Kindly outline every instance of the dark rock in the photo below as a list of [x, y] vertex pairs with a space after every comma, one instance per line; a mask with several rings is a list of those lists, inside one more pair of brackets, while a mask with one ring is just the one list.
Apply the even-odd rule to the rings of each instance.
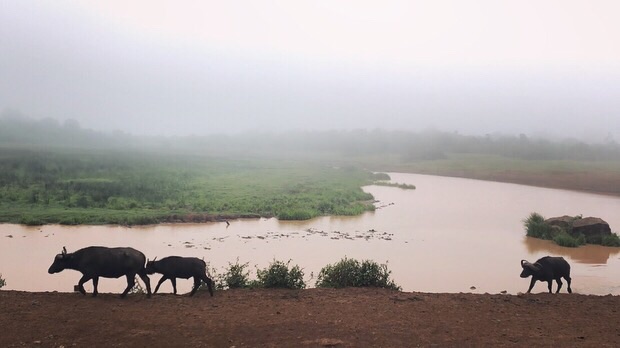
[[572, 229], [573, 222], [576, 218], [571, 216], [565, 215], [564, 216], [558, 217], [553, 217], [545, 220], [545, 223], [551, 226], [556, 226], [569, 233], [573, 230]]
[[573, 217], [565, 215], [565, 216], [549, 218], [544, 222], [555, 228], [560, 228], [575, 237], [579, 236], [582, 233], [585, 237], [587, 242], [599, 244], [604, 236], [611, 235], [611, 229], [608, 223], [599, 218], [593, 217], [587, 217], [583, 218], [579, 217]]
[[577, 235], [582, 234], [586, 237], [586, 241], [590, 243], [600, 243], [603, 237], [612, 234], [609, 224], [603, 220], [599, 218], [593, 217], [585, 217], [587, 218], [578, 219], [573, 222], [572, 234]]

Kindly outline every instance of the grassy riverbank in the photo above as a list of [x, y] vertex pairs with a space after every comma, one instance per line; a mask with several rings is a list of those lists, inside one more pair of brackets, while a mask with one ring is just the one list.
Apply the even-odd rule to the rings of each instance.
[[374, 177], [369, 172], [352, 167], [340, 168], [309, 161], [238, 159], [193, 155], [166, 155], [149, 152], [53, 150], [1, 148], [0, 153], [0, 222], [31, 224], [59, 223], [64, 224], [145, 224], [173, 221], [189, 221], [198, 222], [243, 216], [275, 216], [281, 219], [306, 219], [321, 215], [355, 215], [372, 209], [372, 196], [362, 191], [361, 186], [371, 183]]

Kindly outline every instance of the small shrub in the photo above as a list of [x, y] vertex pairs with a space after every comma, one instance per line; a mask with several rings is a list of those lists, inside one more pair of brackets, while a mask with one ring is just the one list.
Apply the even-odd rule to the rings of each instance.
[[289, 269], [289, 267], [291, 260], [286, 263], [280, 261], [274, 260], [266, 269], [257, 269], [257, 278], [256, 285], [266, 288], [279, 288], [298, 289], [302, 289], [306, 287], [303, 277], [304, 275], [303, 270], [297, 265], [296, 265]]
[[134, 286], [130, 289], [129, 294], [145, 294], [146, 292], [144, 288], [139, 281], [137, 275], [135, 278], [135, 282]]
[[564, 247], [577, 247], [581, 245], [578, 239], [573, 237], [566, 232], [562, 232], [553, 237], [553, 241], [557, 244]]
[[612, 233], [611, 235], [604, 236], [602, 239], [601, 244], [605, 246], [618, 247], [620, 247], [620, 238], [616, 233]]
[[526, 235], [532, 237], [549, 240], [553, 238], [553, 234], [552, 227], [544, 222], [546, 221], [543, 216], [535, 212], [530, 214], [528, 218], [524, 220], [524, 224], [526, 231]]
[[587, 242], [585, 235], [583, 233], [579, 233], [578, 237], [577, 235], [577, 240], [580, 246], [581, 245], [585, 245]]
[[6, 280], [3, 278], [1, 272], [0, 274], [0, 288], [1, 288], [5, 286], [6, 286]]
[[229, 262], [227, 270], [226, 268], [223, 274], [217, 275], [214, 280], [217, 289], [227, 289], [246, 288], [250, 287], [249, 271], [246, 269], [249, 267], [249, 263], [240, 264], [238, 257], [234, 264]]
[[353, 287], [377, 287], [397, 290], [401, 290], [401, 287], [395, 284], [393, 280], [389, 279], [391, 273], [388, 269], [386, 264], [380, 265], [373, 261], [367, 260], [360, 262], [354, 259], [345, 258], [333, 265], [328, 265], [322, 268], [317, 278], [317, 287], [330, 287], [334, 288]]

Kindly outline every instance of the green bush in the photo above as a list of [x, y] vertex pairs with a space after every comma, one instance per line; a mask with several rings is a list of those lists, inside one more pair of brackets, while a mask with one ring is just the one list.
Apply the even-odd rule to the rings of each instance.
[[341, 288], [346, 287], [377, 287], [397, 290], [401, 290], [401, 287], [395, 284], [393, 280], [389, 279], [391, 273], [388, 269], [386, 264], [380, 265], [373, 261], [367, 260], [360, 262], [354, 259], [345, 258], [335, 264], [326, 266], [322, 268], [318, 276], [316, 286], [321, 287]]
[[533, 212], [528, 218], [524, 220], [524, 224], [526, 231], [526, 235], [532, 237], [549, 240], [553, 238], [553, 234], [552, 227], [545, 223], [545, 218], [541, 215], [537, 213]]
[[228, 268], [224, 270], [224, 273], [216, 276], [214, 280], [217, 289], [227, 289], [246, 288], [250, 287], [251, 283], [249, 277], [249, 271], [246, 269], [249, 267], [249, 263], [240, 264], [238, 257], [234, 264], [229, 262]]
[[[577, 247], [581, 245], [579, 239], [574, 237], [563, 231], [562, 232], [553, 237], [553, 241], [557, 244], [564, 247]], [[582, 240], [585, 242], [585, 239]]]
[[610, 234], [612, 235], [604, 236], [602, 239], [601, 244], [605, 246], [618, 247], [620, 247], [620, 237], [615, 233]]
[[290, 211], [283, 211], [278, 214], [277, 217], [280, 220], [308, 220], [314, 217], [318, 216], [318, 213], [306, 210], [294, 210]]
[[257, 269], [257, 276], [258, 280], [254, 283], [258, 286], [266, 288], [279, 288], [298, 289], [302, 289], [306, 287], [303, 277], [304, 275], [303, 270], [297, 265], [296, 265], [289, 269], [289, 267], [291, 260], [286, 263], [280, 261], [274, 260], [266, 269]]
[[1, 272], [0, 274], [0, 288], [1, 288], [5, 286], [6, 286], [6, 280], [3, 278]]

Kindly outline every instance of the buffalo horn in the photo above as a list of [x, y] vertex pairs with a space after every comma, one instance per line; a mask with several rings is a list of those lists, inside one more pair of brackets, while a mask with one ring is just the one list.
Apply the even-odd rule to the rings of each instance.
[[63, 256], [67, 254], [66, 248], [67, 247], [63, 246], [62, 254]]

